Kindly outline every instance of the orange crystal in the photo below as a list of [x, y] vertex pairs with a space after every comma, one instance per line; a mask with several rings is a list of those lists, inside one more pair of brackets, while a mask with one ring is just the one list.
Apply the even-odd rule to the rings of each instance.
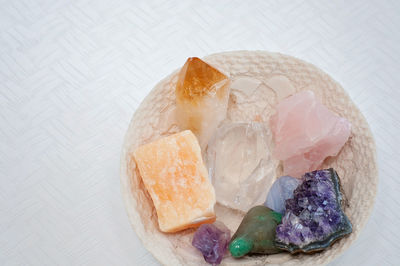
[[160, 230], [164, 232], [174, 232], [182, 230], [186, 228], [197, 227], [204, 223], [210, 223], [215, 221], [215, 216], [214, 207], [216, 199], [214, 189], [209, 180], [208, 175], [201, 156], [201, 151], [196, 138], [191, 131], [188, 130], [172, 135], [142, 146], [135, 151], [134, 156], [145, 186], [149, 193], [153, 201], [157, 213]]
[[176, 87], [176, 93], [177, 115], [178, 124], [182, 130], [189, 129], [196, 135], [199, 140], [200, 145], [203, 150], [206, 147], [209, 140], [219, 124], [226, 116], [228, 102], [230, 89], [230, 81], [228, 77], [217, 69], [196, 57], [188, 59], [180, 71]]

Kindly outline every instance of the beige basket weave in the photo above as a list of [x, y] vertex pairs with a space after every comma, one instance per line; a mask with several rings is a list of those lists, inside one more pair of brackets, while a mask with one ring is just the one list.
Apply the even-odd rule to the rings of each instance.
[[[341, 179], [348, 202], [348, 206], [345, 211], [353, 225], [353, 234], [342, 239], [323, 252], [311, 255], [292, 255], [285, 253], [268, 256], [251, 256], [240, 259], [234, 259], [228, 255], [223, 261], [221, 265], [261, 265], [265, 264], [304, 265], [326, 264], [345, 250], [357, 238], [366, 222], [372, 209], [376, 193], [378, 179], [374, 141], [368, 125], [363, 116], [340, 85], [322, 71], [310, 64], [290, 56], [260, 51], [238, 51], [209, 55], [204, 60], [229, 74], [233, 80], [244, 76], [253, 77], [262, 81], [276, 74], [284, 75], [290, 79], [297, 91], [308, 89], [314, 91], [317, 96], [328, 108], [349, 120], [352, 124], [352, 135], [338, 156], [325, 160], [323, 168], [332, 167], [336, 169]], [[145, 189], [138, 172], [132, 155], [134, 150], [140, 145], [179, 131], [174, 122], [175, 98], [174, 91], [177, 78], [177, 70], [175, 72], [160, 82], [145, 99], [135, 113], [128, 129], [123, 146], [121, 160], [121, 181], [122, 193], [131, 223], [144, 246], [164, 265], [201, 265], [205, 263], [201, 255], [190, 245], [194, 230], [188, 230], [174, 234], [165, 234], [158, 230], [157, 217], [150, 198]], [[228, 112], [228, 118], [235, 121], [258, 120], [267, 121], [274, 110], [277, 100], [272, 90], [256, 92], [258, 101], [250, 104], [239, 104], [231, 98]], [[242, 213], [217, 205], [216, 210], [218, 220], [223, 221], [234, 233], [243, 216]]]

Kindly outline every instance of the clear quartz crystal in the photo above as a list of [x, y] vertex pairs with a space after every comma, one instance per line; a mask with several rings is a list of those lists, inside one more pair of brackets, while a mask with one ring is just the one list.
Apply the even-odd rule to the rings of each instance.
[[269, 131], [260, 123], [255, 122], [245, 123], [229, 123], [225, 122], [219, 127], [208, 146], [206, 159], [210, 177], [215, 189], [218, 202], [231, 208], [247, 211], [253, 206], [257, 204], [262, 204], [267, 194], [269, 188], [275, 176], [276, 161], [271, 159], [271, 153], [269, 149], [268, 141], [270, 137]]
[[277, 95], [278, 101], [280, 101], [285, 98], [295, 93], [295, 88], [287, 77], [280, 75], [276, 75], [271, 77], [266, 81], [267, 86], [269, 86], [275, 93]]

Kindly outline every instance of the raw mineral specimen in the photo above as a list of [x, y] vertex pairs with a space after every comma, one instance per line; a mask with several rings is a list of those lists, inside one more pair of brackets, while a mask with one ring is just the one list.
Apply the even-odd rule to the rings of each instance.
[[209, 263], [214, 265], [216, 264], [220, 264], [222, 259], [224, 255], [227, 250], [230, 239], [230, 231], [223, 223], [217, 222], [213, 224], [204, 224], [199, 227], [195, 233], [192, 241], [192, 245], [202, 252], [205, 260]]
[[340, 182], [336, 172], [331, 168], [329, 169], [319, 170], [307, 173], [302, 177], [302, 183], [295, 190], [293, 194], [293, 198], [286, 201], [286, 212], [281, 224], [276, 228], [276, 246], [292, 253], [302, 252], [309, 253], [321, 250], [329, 246], [336, 240], [352, 232], [352, 226], [349, 220], [342, 210], [343, 196], [340, 190]]
[[268, 147], [268, 140], [269, 134], [265, 127], [260, 123], [254, 122], [248, 123], [223, 123], [217, 130], [207, 149], [207, 158], [206, 160], [209, 171], [209, 175], [217, 193], [217, 201], [222, 204], [235, 209], [246, 211], [254, 205], [263, 203], [267, 194], [267, 189], [272, 182], [275, 175], [276, 161], [271, 159], [271, 154]]
[[348, 120], [340, 117], [332, 112], [319, 102], [312, 91], [303, 91], [282, 100], [277, 107], [277, 111], [271, 118], [270, 123], [274, 138], [275, 143], [274, 156], [278, 159], [283, 161], [284, 170], [284, 174], [296, 177], [299, 177], [306, 172], [318, 169], [326, 157], [331, 156], [336, 156], [349, 137], [351, 125]]
[[266, 81], [267, 86], [268, 86], [274, 90], [276, 94], [279, 101], [291, 95], [295, 92], [295, 89], [290, 81], [287, 77], [280, 75], [276, 75], [274, 76], [273, 76], [267, 80]]
[[214, 210], [215, 200], [215, 193], [202, 160], [200, 148], [196, 138], [191, 131], [188, 130], [169, 136], [141, 146], [133, 153], [140, 172], [143, 182], [151, 197], [157, 213], [160, 230], [164, 232], [174, 232], [191, 227], [197, 227], [204, 223], [208, 223], [215, 220], [215, 214]]
[[282, 215], [264, 206], [256, 206], [251, 209], [248, 212], [245, 216], [236, 232], [233, 236], [229, 245], [229, 249], [233, 257], [241, 257], [247, 254], [257, 253], [258, 254], [274, 254], [280, 252], [280, 250], [276, 248], [274, 243], [276, 226], [281, 222]]
[[231, 85], [231, 91], [234, 92], [238, 92], [243, 94], [248, 97], [252, 95], [257, 88], [262, 82], [261, 81], [251, 77], [241, 77], [234, 80]]
[[182, 130], [189, 129], [198, 137], [202, 151], [207, 145], [209, 140], [221, 121], [225, 119], [226, 115], [230, 89], [230, 81], [228, 77], [210, 65], [198, 58], [194, 57], [188, 59], [180, 71], [176, 87], [176, 105], [177, 107], [176, 114], [178, 125]]
[[270, 189], [268, 193], [266, 201], [264, 205], [279, 213], [284, 214], [285, 212], [285, 201], [288, 199], [293, 197], [293, 191], [301, 182], [299, 179], [288, 176], [282, 176], [276, 180]]

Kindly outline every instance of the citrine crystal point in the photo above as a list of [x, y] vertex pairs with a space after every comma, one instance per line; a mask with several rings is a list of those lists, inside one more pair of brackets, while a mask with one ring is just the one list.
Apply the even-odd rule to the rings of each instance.
[[203, 151], [206, 147], [209, 140], [217, 127], [226, 117], [230, 88], [230, 81], [228, 77], [220, 71], [197, 57], [190, 57], [179, 72], [176, 88], [176, 116], [179, 127], [183, 130], [189, 129], [195, 134]]
[[189, 57], [182, 68], [179, 74], [176, 90], [177, 99], [182, 100], [188, 101], [189, 100], [194, 102], [201, 101], [203, 97], [209, 94], [215, 94], [220, 97], [224, 96], [223, 90], [217, 86], [219, 82], [225, 82], [229, 81], [227, 76], [212, 66], [208, 64], [202, 60], [196, 57]]

